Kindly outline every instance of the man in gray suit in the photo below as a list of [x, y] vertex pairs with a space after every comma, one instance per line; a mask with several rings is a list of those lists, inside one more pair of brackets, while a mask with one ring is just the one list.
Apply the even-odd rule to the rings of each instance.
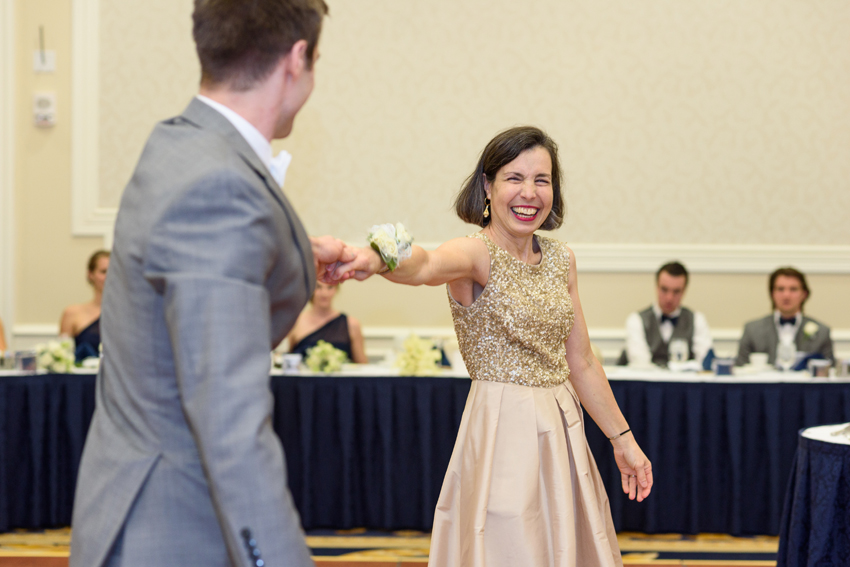
[[312, 293], [318, 273], [354, 256], [341, 242], [329, 237], [309, 239], [280, 187], [283, 171], [271, 157], [270, 139], [288, 136], [296, 114], [311, 94], [318, 39], [327, 7], [322, 0], [196, 0], [192, 28], [202, 69], [200, 94], [181, 115], [156, 125], [123, 196], [115, 229], [114, 247], [104, 296], [102, 322], [104, 356], [97, 384], [96, 408], [83, 454], [75, 500], [70, 563], [72, 567], [197, 565], [202, 566], [306, 566], [312, 563], [286, 483], [284, 454], [271, 425], [272, 396], [269, 388], [270, 350], [285, 336]]
[[775, 364], [779, 344], [792, 345], [794, 350], [808, 354], [816, 354], [828, 359], [833, 360], [833, 350], [829, 327], [803, 314], [803, 307], [810, 294], [804, 274], [792, 267], [784, 267], [776, 270], [770, 275], [769, 286], [774, 312], [770, 315], [746, 324], [740, 341], [736, 365], [748, 364], [750, 352], [768, 353], [768, 364]]

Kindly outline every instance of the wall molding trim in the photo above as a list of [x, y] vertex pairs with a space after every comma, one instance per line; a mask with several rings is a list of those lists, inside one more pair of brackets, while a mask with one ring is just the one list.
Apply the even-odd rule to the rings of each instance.
[[[15, 25], [14, 0], [1, 0], [0, 5], [0, 316], [3, 320], [7, 333], [11, 333], [14, 322], [15, 271], [14, 267], [15, 259], [14, 248], [15, 232], [14, 167], [15, 150], [14, 105], [14, 91], [17, 83], [14, 79], [15, 63]], [[7, 339], [11, 345], [11, 337], [7, 335]]]
[[[757, 274], [767, 274], [779, 267], [791, 265], [808, 274], [850, 274], [850, 246], [829, 245], [691, 244], [573, 243], [569, 244], [576, 255], [577, 263], [582, 273], [655, 273], [658, 267], [671, 260], [682, 261], [692, 273]], [[426, 242], [417, 244], [428, 250], [436, 249], [441, 243]]]
[[[368, 355], [380, 358], [391, 356], [402, 347], [403, 340], [411, 334], [426, 338], [444, 341], [447, 351], [456, 349], [455, 333], [453, 327], [364, 326], [363, 331]], [[26, 349], [57, 338], [60, 326], [54, 324], [18, 324], [9, 329], [10, 343], [15, 345], [15, 349]], [[600, 328], [588, 329], [592, 342], [599, 347], [608, 363], [615, 361], [624, 347], [625, 341], [625, 328]], [[724, 356], [735, 356], [742, 329], [738, 328], [719, 328], [711, 330], [715, 352]], [[841, 359], [850, 358], [850, 328], [831, 330], [835, 356]]]
[[71, 174], [72, 210], [72, 235], [77, 236], [103, 236], [111, 246], [111, 236], [117, 212], [115, 208], [101, 207], [99, 203], [100, 175], [99, 163], [100, 99], [100, 60], [99, 56], [100, 36], [100, 0], [73, 0], [72, 5], [72, 135]]

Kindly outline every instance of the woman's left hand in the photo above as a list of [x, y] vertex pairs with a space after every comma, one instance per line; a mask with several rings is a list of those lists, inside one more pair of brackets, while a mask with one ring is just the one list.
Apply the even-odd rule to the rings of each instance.
[[630, 500], [643, 501], [650, 494], [653, 483], [652, 468], [650, 462], [638, 445], [631, 433], [612, 441], [616, 463], [621, 473], [622, 486], [624, 493], [628, 494]]

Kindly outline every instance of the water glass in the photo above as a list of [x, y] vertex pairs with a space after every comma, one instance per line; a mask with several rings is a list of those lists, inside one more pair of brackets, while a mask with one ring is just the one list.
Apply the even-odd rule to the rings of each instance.
[[668, 346], [668, 360], [671, 362], [685, 362], [688, 358], [688, 352], [689, 350], [687, 341], [683, 339], [672, 339]]
[[792, 343], [779, 343], [777, 348], [776, 363], [783, 371], [790, 371], [796, 360], [796, 346]]

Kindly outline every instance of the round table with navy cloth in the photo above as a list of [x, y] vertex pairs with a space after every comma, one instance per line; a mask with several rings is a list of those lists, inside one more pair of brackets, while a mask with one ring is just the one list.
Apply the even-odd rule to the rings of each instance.
[[[794, 567], [850, 565], [850, 444], [809, 438], [801, 431], [794, 461], [791, 471], [781, 528], [777, 567]], [[842, 426], [819, 429], [841, 430]]]
[[[609, 442], [588, 418], [587, 437], [608, 490], [616, 529], [623, 531], [695, 533], [778, 534], [784, 497], [799, 428], [850, 420], [850, 382], [797, 383], [612, 380], [613, 392], [640, 444], [653, 462], [656, 483], [649, 499], [640, 505], [623, 496]], [[286, 452], [290, 488], [305, 528], [430, 529], [435, 506], [469, 388], [469, 378], [366, 376], [271, 376], [271, 387], [276, 401], [272, 421]], [[76, 472], [94, 404], [94, 375], [0, 375], [0, 530], [68, 525], [71, 518]]]

